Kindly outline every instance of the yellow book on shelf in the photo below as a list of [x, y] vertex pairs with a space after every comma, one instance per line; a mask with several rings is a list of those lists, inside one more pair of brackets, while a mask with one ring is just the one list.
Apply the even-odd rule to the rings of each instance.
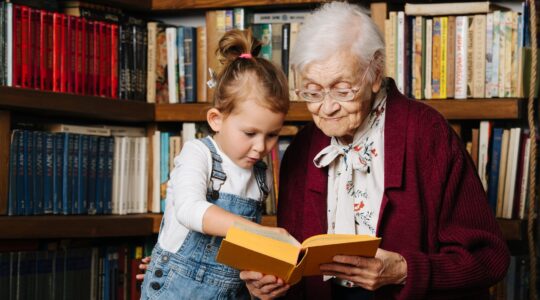
[[236, 224], [228, 230], [226, 237], [223, 240], [217, 256], [216, 261], [240, 270], [251, 270], [273, 275], [283, 279], [290, 284], [295, 284], [304, 276], [321, 275], [319, 268], [320, 264], [332, 262], [335, 255], [354, 255], [371, 257], [375, 255], [381, 239], [376, 237], [366, 235], [324, 234], [313, 236], [300, 243], [291, 236], [253, 227], [248, 225]]

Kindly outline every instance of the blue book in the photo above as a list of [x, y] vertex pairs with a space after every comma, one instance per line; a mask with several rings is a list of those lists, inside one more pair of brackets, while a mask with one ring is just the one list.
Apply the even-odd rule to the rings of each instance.
[[70, 156], [71, 164], [71, 186], [72, 184], [71, 191], [71, 214], [78, 214], [79, 208], [79, 179], [80, 159], [79, 161], [80, 155], [80, 150], [82, 146], [82, 135], [77, 134], [73, 136], [75, 139], [73, 143], [73, 148], [71, 151], [71, 158]]
[[492, 152], [491, 150], [488, 184], [488, 202], [494, 213], [496, 212], [497, 202], [498, 183], [499, 175], [499, 170], [501, 154], [501, 148], [503, 129], [501, 128], [494, 128], [493, 131]]
[[183, 26], [177, 26], [177, 36], [176, 43], [177, 41], [178, 66], [178, 70], [177, 68], [178, 74], [178, 94], [180, 103], [186, 103], [185, 75], [185, 71], [184, 44], [184, 31]]
[[64, 158], [65, 146], [67, 142], [67, 133], [54, 133], [53, 136], [54, 145], [53, 160], [53, 214], [59, 214], [63, 212], [63, 186]]
[[105, 209], [104, 208], [104, 194], [105, 172], [105, 167], [107, 159], [106, 157], [107, 153], [108, 137], [99, 137], [98, 140], [97, 165], [96, 176], [96, 185], [95, 189], [96, 191], [95, 196], [96, 210], [96, 214], [104, 214]]
[[104, 182], [104, 214], [112, 214], [112, 193], [113, 173], [114, 151], [114, 146], [115, 142], [113, 137], [108, 137], [106, 141], [107, 142], [106, 153], [105, 175]]
[[24, 215], [26, 210], [25, 199], [26, 195], [25, 180], [25, 150], [27, 147], [26, 145], [28, 137], [28, 130], [23, 130], [19, 141], [17, 157], [17, 181], [16, 179], [17, 190], [16, 194], [17, 200], [17, 211], [16, 215]]
[[89, 148], [89, 135], [81, 135], [79, 142], [78, 163], [79, 163], [78, 172], [78, 185], [77, 183], [78, 189], [78, 205], [77, 214], [88, 214], [87, 203], [87, 184], [88, 180]]
[[34, 202], [33, 197], [33, 175], [34, 171], [33, 154], [34, 153], [33, 132], [31, 131], [25, 131], [25, 137], [26, 139], [24, 145], [24, 187], [25, 191], [24, 198], [24, 215], [32, 215], [33, 213]]
[[63, 165], [62, 177], [63, 181], [62, 186], [62, 209], [61, 213], [67, 215], [71, 213], [72, 209], [72, 190], [73, 186], [72, 182], [73, 178], [73, 150], [75, 147], [77, 137], [74, 134], [64, 133], [64, 142]]
[[45, 153], [43, 132], [39, 131], [34, 131], [33, 134], [33, 166], [33, 199], [34, 207], [33, 214], [38, 215], [43, 214], [43, 195], [44, 187], [43, 189], [44, 181], [44, 157]]
[[54, 134], [45, 132], [43, 141], [44, 147], [44, 152], [43, 189], [43, 212], [46, 214], [50, 214], [54, 212], [53, 205], [53, 194], [54, 158], [54, 154], [55, 150], [54, 145]]
[[22, 132], [19, 130], [14, 130], [11, 137], [10, 152], [9, 175], [9, 181], [8, 204], [8, 215], [10, 216], [17, 215], [17, 199], [17, 179], [18, 175], [17, 173], [19, 149], [19, 145], [22, 138]]
[[[169, 174], [169, 144], [170, 132], [161, 132], [160, 153], [161, 160], [160, 163], [160, 186], [166, 185], [168, 180]], [[164, 195], [161, 195], [160, 200], [160, 211], [163, 212], [165, 211], [165, 199]]]
[[185, 85], [186, 103], [195, 103], [197, 100], [196, 89], [197, 91], [197, 86], [196, 77], [197, 79], [196, 70], [196, 31], [196, 27], [189, 27], [185, 26], [187, 27], [183, 27], [184, 31], [184, 58], [185, 80]]
[[87, 193], [86, 197], [87, 201], [88, 214], [93, 215], [97, 213], [96, 190], [97, 167], [98, 153], [98, 136], [89, 136], [88, 151], [88, 172], [87, 189]]

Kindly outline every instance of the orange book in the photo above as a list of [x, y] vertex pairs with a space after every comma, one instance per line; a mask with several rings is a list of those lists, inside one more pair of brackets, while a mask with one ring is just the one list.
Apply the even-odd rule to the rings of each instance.
[[367, 235], [327, 234], [315, 235], [300, 243], [291, 236], [270, 231], [243, 224], [235, 224], [228, 231], [223, 241], [216, 258], [219, 262], [240, 270], [251, 270], [274, 275], [282, 279], [289, 284], [296, 284], [304, 276], [321, 275], [319, 265], [332, 262], [335, 255], [355, 255], [373, 258], [382, 239]]

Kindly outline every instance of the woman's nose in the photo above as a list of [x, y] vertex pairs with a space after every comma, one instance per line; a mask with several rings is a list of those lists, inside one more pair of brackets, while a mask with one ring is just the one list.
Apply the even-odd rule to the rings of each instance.
[[322, 110], [326, 115], [330, 115], [339, 110], [340, 105], [338, 102], [328, 95], [326, 96], [322, 103]]

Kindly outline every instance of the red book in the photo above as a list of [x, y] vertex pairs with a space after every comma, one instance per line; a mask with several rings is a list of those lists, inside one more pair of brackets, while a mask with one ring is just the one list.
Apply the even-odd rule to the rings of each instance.
[[76, 72], [77, 62], [76, 64], [77, 56], [76, 54], [78, 34], [77, 29], [77, 19], [79, 18], [67, 14], [67, 30], [66, 39], [67, 43], [66, 52], [67, 57], [66, 58], [66, 92], [71, 93], [75, 93], [75, 82]]
[[118, 42], [119, 36], [118, 29], [118, 25], [114, 24], [111, 24], [111, 48], [110, 46], [111, 52], [111, 68], [110, 66], [111, 75], [110, 79], [111, 89], [110, 87], [111, 92], [110, 97], [114, 98], [118, 98]]
[[62, 65], [61, 63], [62, 59], [63, 39], [62, 41], [63, 23], [64, 15], [59, 13], [53, 13], [53, 24], [52, 33], [53, 39], [52, 62], [52, 90], [58, 92], [62, 90], [61, 85], [62, 87], [61, 81]]
[[22, 34], [21, 15], [21, 7], [17, 5], [13, 5], [12, 26], [13, 26], [12, 43], [12, 57], [13, 61], [12, 72], [12, 86], [16, 87], [20, 87], [22, 85], [21, 76], [21, 64], [22, 66], [21, 57], [21, 38]]
[[99, 96], [99, 62], [101, 58], [100, 53], [100, 42], [101, 28], [103, 27], [101, 22], [95, 21], [93, 29], [93, 44], [92, 75], [91, 73], [92, 81], [92, 95]]
[[52, 90], [53, 54], [53, 13], [42, 10], [40, 12], [40, 71], [39, 79], [40, 77], [40, 83], [39, 88], [43, 90]]
[[31, 77], [32, 69], [30, 64], [31, 62], [31, 50], [30, 52], [31, 44], [31, 37], [30, 39], [31, 29], [30, 8], [23, 6], [21, 8], [21, 48], [21, 86], [26, 88], [31, 87]]
[[31, 40], [31, 72], [32, 70], [31, 76], [32, 82], [31, 80], [30, 86], [33, 88], [39, 89], [41, 84], [40, 74], [40, 70], [41, 62], [40, 64], [42, 50], [41, 49], [41, 38], [42, 34], [41, 29], [41, 11], [38, 9], [30, 9], [31, 28], [30, 32]]
[[92, 95], [93, 78], [92, 77], [93, 72], [94, 50], [94, 21], [90, 20], [86, 20], [86, 49], [85, 53], [86, 57], [85, 62], [85, 87], [84, 85], [85, 94]]
[[86, 19], [81, 18], [77, 18], [76, 29], [77, 38], [76, 43], [76, 58], [75, 81], [75, 88], [74, 92], [78, 94], [84, 94], [85, 92], [86, 63], [86, 43], [87, 39], [86, 34], [86, 29], [87, 25], [86, 23]]
[[99, 87], [99, 96], [105, 97], [109, 96], [108, 88], [109, 84], [108, 76], [107, 76], [110, 65], [110, 41], [110, 26], [105, 23], [100, 23], [99, 47], [100, 57], [99, 65], [98, 69]]
[[141, 282], [136, 279], [136, 275], [139, 274], [139, 264], [141, 263], [141, 259], [139, 258], [132, 258], [130, 268], [131, 266], [130, 279], [130, 299], [133, 300], [137, 300], [141, 298]]

